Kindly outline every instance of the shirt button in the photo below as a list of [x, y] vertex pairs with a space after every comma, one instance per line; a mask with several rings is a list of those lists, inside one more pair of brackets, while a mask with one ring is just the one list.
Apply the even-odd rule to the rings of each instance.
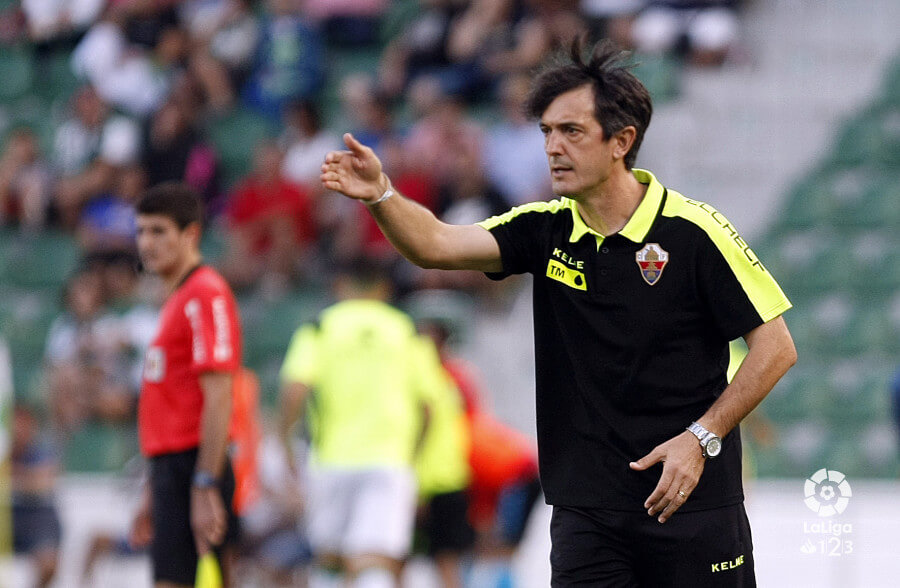
[[604, 253], [604, 254], [609, 252], [609, 248], [605, 246], [601, 248], [601, 252]]
[[606, 276], [608, 273], [609, 272], [605, 269], [602, 269], [600, 272], [600, 273], [602, 276]]

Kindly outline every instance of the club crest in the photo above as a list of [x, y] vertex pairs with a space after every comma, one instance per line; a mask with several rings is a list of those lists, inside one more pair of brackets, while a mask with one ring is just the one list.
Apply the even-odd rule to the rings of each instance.
[[636, 261], [639, 266], [642, 277], [646, 283], [652, 286], [656, 284], [669, 260], [669, 256], [668, 252], [662, 249], [658, 243], [647, 243], [643, 248], [636, 253]]

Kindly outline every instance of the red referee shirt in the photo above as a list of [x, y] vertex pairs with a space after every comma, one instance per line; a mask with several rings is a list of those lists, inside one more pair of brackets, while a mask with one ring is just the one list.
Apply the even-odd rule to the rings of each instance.
[[158, 333], [147, 352], [138, 411], [139, 436], [142, 453], [147, 457], [191, 449], [199, 445], [203, 393], [198, 379], [202, 373], [214, 371], [236, 373], [241, 363], [241, 334], [236, 302], [226, 281], [212, 268], [201, 266], [193, 271], [168, 299], [161, 311]]

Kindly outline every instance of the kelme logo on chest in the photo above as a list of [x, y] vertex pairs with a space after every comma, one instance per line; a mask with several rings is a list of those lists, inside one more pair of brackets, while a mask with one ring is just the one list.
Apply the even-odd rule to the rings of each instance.
[[651, 286], [656, 284], [660, 278], [663, 271], [668, 262], [669, 258], [668, 252], [662, 249], [658, 243], [647, 243], [643, 248], [636, 253], [636, 261], [640, 269], [641, 275], [645, 282]]

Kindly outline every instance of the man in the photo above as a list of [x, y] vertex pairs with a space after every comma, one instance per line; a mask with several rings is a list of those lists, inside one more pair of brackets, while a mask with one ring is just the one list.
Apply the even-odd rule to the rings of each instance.
[[[426, 267], [481, 270], [496, 278], [522, 272], [533, 272], [539, 461], [545, 498], [553, 506], [551, 566], [553, 586], [585, 585], [616, 586], [754, 585], [751, 537], [742, 502], [739, 424], [797, 359], [795, 348], [781, 315], [791, 304], [730, 223], [716, 209], [664, 188], [650, 172], [632, 168], [652, 111], [648, 91], [618, 61], [619, 54], [607, 44], [595, 47], [586, 61], [579, 43], [574, 43], [570, 56], [537, 75], [526, 106], [540, 122], [556, 200], [525, 205], [476, 225], [451, 227], [394, 192], [376, 157], [347, 134], [348, 151], [328, 153], [321, 177], [324, 187], [363, 201], [397, 249], [413, 262]], [[731, 384], [726, 384], [728, 341], [743, 336], [750, 351]]]
[[[377, 267], [366, 261], [337, 277], [336, 289], [339, 302], [322, 311], [317, 324], [303, 325], [293, 337], [282, 368], [280, 436], [290, 465], [294, 463], [290, 437], [293, 424], [308, 403], [311, 439], [307, 518], [308, 536], [316, 560], [312, 578], [319, 586], [348, 585], [357, 588], [389, 588], [396, 585], [402, 562], [409, 551], [416, 505], [416, 483], [412, 465], [423, 436], [423, 413], [437, 390], [446, 385], [434, 347], [416, 333], [412, 319], [388, 304], [391, 288]], [[339, 584], [342, 572], [348, 584]]]
[[137, 205], [137, 247], [144, 269], [160, 276], [169, 294], [161, 311], [158, 332], [147, 352], [138, 411], [139, 436], [142, 451], [150, 462], [148, 497], [136, 518], [133, 537], [152, 535], [151, 556], [155, 587], [194, 586], [198, 557], [212, 550], [218, 555], [227, 586], [229, 573], [228, 556], [238, 528], [231, 504], [236, 482], [226, 453], [232, 404], [232, 390], [241, 359], [241, 333], [236, 302], [229, 287], [217, 272], [202, 263], [200, 249], [202, 207], [198, 196], [182, 183], [165, 183], [148, 190]]

